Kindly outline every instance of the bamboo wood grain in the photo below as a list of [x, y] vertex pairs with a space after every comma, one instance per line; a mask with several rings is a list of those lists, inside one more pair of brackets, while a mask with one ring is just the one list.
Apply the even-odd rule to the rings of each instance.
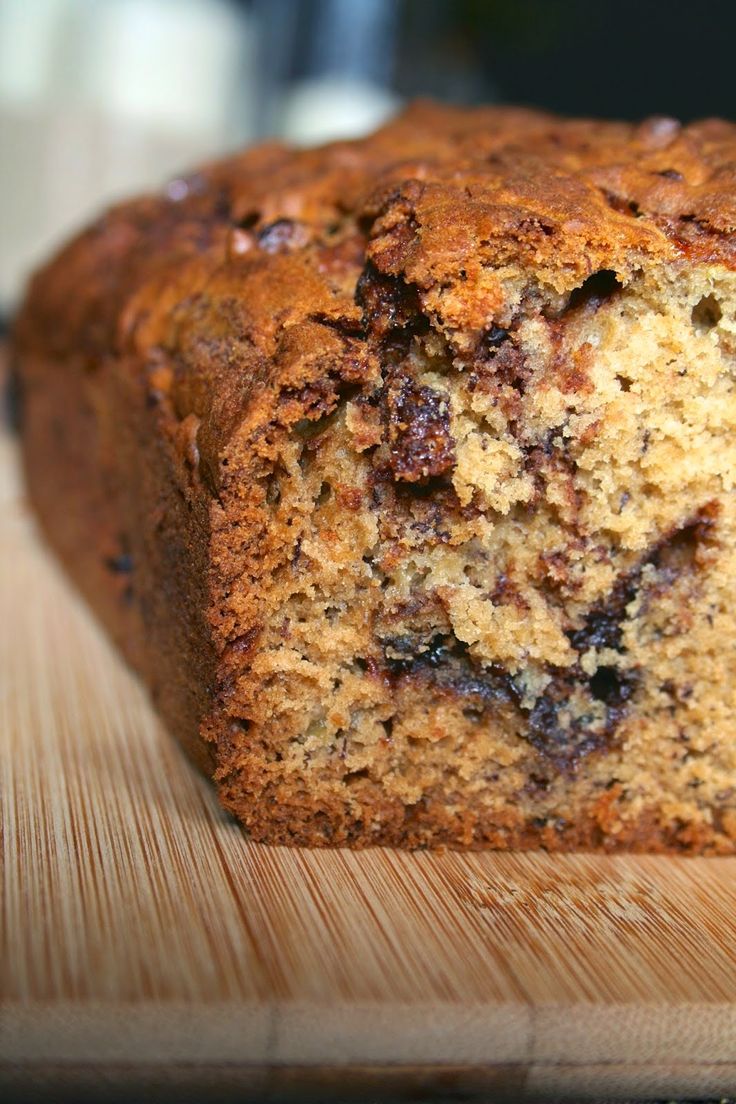
[[180, 1070], [252, 1072], [251, 1084], [285, 1084], [301, 1070], [371, 1071], [377, 1084], [384, 1070], [467, 1070], [468, 1084], [506, 1084], [516, 1092], [723, 1094], [736, 1087], [736, 860], [667, 858], [286, 850], [250, 844], [217, 806], [212, 793], [157, 722], [140, 685], [127, 671], [41, 544], [19, 488], [14, 449], [6, 437], [1, 447], [0, 576], [0, 722], [3, 822], [3, 1001], [0, 1057], [9, 1086], [52, 1070], [83, 1085], [93, 1071], [128, 1070], [132, 1080], [153, 1069], [174, 1085]]

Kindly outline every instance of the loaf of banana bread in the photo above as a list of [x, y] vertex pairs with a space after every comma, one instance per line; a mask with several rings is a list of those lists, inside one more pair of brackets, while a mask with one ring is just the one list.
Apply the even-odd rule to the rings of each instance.
[[734, 852], [736, 836], [736, 126], [713, 120], [686, 126], [662, 117], [636, 125], [567, 120], [523, 110], [443, 108], [420, 103], [368, 139], [299, 152], [267, 144], [172, 182], [163, 194], [126, 203], [105, 214], [35, 276], [14, 328], [14, 355], [23, 401], [22, 431], [29, 492], [48, 540], [151, 690], [163, 718], [215, 778], [222, 801], [258, 840], [273, 843]]

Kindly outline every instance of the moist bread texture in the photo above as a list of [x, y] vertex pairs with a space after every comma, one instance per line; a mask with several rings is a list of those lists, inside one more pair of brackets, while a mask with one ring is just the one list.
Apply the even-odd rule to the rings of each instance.
[[713, 119], [684, 127], [663, 117], [636, 125], [569, 120], [512, 109], [461, 110], [418, 104], [369, 139], [300, 152], [267, 144], [173, 182], [162, 195], [126, 203], [105, 214], [35, 277], [14, 329], [15, 362], [23, 398], [23, 438], [29, 490], [47, 537], [151, 690], [163, 718], [216, 780], [222, 802], [258, 840], [275, 843], [734, 852], [736, 841], [736, 126]]

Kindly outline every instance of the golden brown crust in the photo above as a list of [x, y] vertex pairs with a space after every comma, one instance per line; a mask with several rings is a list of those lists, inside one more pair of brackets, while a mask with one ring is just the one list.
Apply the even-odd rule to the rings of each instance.
[[[556, 288], [569, 290], [595, 271], [609, 268], [624, 276], [649, 256], [670, 256], [675, 249], [733, 265], [736, 224], [735, 125], [717, 119], [682, 126], [672, 119], [654, 118], [638, 125], [561, 119], [538, 112], [501, 108], [459, 109], [419, 103], [369, 139], [298, 152], [267, 144], [169, 185], [168, 194], [120, 205], [79, 238], [38, 279], [30, 308], [37, 323], [54, 319], [54, 349], [109, 349], [130, 340], [166, 287], [193, 294], [212, 266], [236, 274], [242, 262], [270, 270], [261, 285], [264, 297], [289, 280], [280, 258], [303, 252], [306, 266], [320, 277], [320, 292], [329, 304], [339, 284], [349, 294], [351, 278], [363, 262], [358, 249], [353, 263], [332, 260], [338, 278], [325, 280], [332, 259], [309, 245], [324, 242], [347, 223], [373, 226], [369, 256], [385, 273], [403, 273], [423, 290], [456, 276], [459, 257], [495, 267], [523, 258]], [[262, 303], [263, 323], [272, 311], [273, 303]], [[305, 291], [303, 308], [319, 310]], [[151, 342], [154, 328], [149, 319], [145, 339]], [[66, 293], [70, 285], [77, 290], [71, 304]]]
[[[695, 660], [677, 658], [676, 690], [668, 695], [637, 667], [639, 642], [656, 672], [665, 670], [650, 622], [661, 604], [686, 641], [684, 605], [703, 615], [728, 596], [727, 567], [711, 578], [710, 509], [721, 545], [729, 539], [732, 511], [725, 472], [685, 476], [674, 491], [666, 475], [677, 419], [697, 441], [683, 403], [700, 412], [706, 399], [695, 389], [664, 410], [684, 372], [674, 351], [637, 416], [645, 427], [639, 455], [593, 485], [586, 473], [605, 461], [607, 417], [636, 433], [635, 416], [619, 397], [654, 378], [636, 312], [662, 313], [676, 282], [698, 334], [711, 328], [713, 274], [736, 271], [736, 126], [713, 119], [683, 127], [668, 118], [632, 124], [569, 120], [519, 109], [459, 109], [419, 103], [370, 138], [299, 152], [268, 144], [174, 181], [162, 195], [126, 203], [104, 215], [35, 277], [15, 328], [15, 354], [26, 393], [25, 451], [31, 492], [52, 543], [151, 686], [166, 720], [194, 747], [199, 730], [213, 750], [223, 799], [258, 838], [274, 842], [732, 851], [736, 830], [725, 750], [719, 749], [700, 805], [678, 783], [669, 794], [636, 749], [636, 719], [686, 771], [677, 743], [686, 715], [705, 732], [720, 707], [717, 747], [731, 704], [684, 700]], [[609, 367], [621, 360], [619, 326], [630, 326], [641, 349], [643, 383]], [[709, 411], [697, 428], [704, 456], [712, 449], [719, 415]], [[631, 499], [640, 515], [628, 529], [617, 519]], [[492, 768], [484, 766], [476, 736], [479, 719]], [[720, 327], [719, 356], [731, 357], [729, 330]], [[712, 367], [710, 338], [702, 337], [698, 355]], [[514, 525], [528, 526], [514, 562]], [[457, 578], [458, 555], [475, 590]], [[633, 297], [616, 313], [622, 288]], [[706, 292], [687, 282], [697, 270]], [[661, 348], [682, 348], [670, 333]]]

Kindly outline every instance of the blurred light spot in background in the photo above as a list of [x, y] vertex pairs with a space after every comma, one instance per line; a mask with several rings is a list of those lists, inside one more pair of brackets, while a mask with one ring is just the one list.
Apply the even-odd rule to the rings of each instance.
[[247, 10], [225, 0], [0, 0], [0, 147], [3, 167], [0, 201], [0, 307], [10, 308], [31, 265], [101, 206], [132, 191], [154, 188], [175, 171], [253, 138], [255, 48], [252, 18]]
[[3, 168], [0, 201], [0, 312], [9, 312], [31, 267], [98, 209], [132, 192], [156, 188], [175, 173], [268, 134], [279, 134], [302, 144], [367, 133], [394, 111], [400, 99], [389, 90], [396, 18], [401, 6], [394, 0], [109, 0], [0, 0], [0, 145]]
[[[299, 50], [291, 50], [291, 72], [273, 74], [279, 87], [273, 96], [274, 130], [295, 143], [310, 144], [367, 134], [397, 110], [400, 100], [390, 89], [393, 77], [398, 19], [402, 5], [389, 0], [313, 0], [311, 17], [304, 27]], [[264, 36], [272, 39], [282, 31], [294, 9], [293, 0], [263, 0], [256, 6]]]

